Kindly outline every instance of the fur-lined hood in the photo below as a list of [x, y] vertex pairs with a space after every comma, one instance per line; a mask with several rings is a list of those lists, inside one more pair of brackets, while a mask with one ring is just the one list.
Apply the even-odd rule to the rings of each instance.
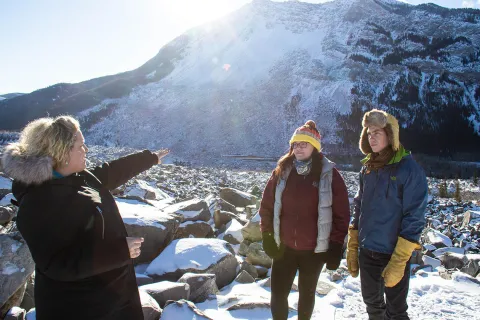
[[26, 155], [21, 145], [17, 143], [14, 143], [7, 146], [1, 159], [4, 172], [10, 177], [17, 181], [27, 185], [38, 185], [53, 178], [53, 159], [48, 156], [39, 157]]
[[363, 129], [361, 134], [359, 143], [359, 147], [363, 154], [367, 155], [373, 153], [373, 152], [368, 141], [368, 136], [367, 131], [369, 126], [376, 126], [382, 128], [384, 128], [388, 136], [389, 142], [393, 149], [396, 153], [400, 148], [399, 131], [399, 125], [397, 119], [393, 116], [384, 111], [376, 109], [374, 109], [364, 114], [362, 123]]

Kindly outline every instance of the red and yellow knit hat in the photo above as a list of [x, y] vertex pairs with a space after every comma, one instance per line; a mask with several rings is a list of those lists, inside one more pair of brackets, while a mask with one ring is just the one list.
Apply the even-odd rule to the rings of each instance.
[[296, 129], [290, 140], [290, 145], [296, 142], [308, 142], [311, 144], [319, 151], [321, 150], [321, 136], [319, 132], [316, 128], [316, 123], [312, 120], [308, 120], [304, 125]]

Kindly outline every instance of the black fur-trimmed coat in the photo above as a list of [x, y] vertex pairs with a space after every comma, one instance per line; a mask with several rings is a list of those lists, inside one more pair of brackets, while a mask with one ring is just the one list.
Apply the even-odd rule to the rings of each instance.
[[[101, 166], [59, 179], [51, 179], [51, 162], [44, 158], [29, 158], [21, 155], [21, 150], [7, 147], [3, 160], [4, 171], [14, 179], [12, 190], [19, 204], [17, 219], [17, 226], [28, 245], [36, 265], [35, 288], [36, 316], [38, 320], [71, 319], [110, 319], [141, 320], [143, 316], [133, 265], [126, 240], [127, 233], [113, 196], [109, 191], [123, 184], [136, 175], [158, 163], [158, 157], [149, 151], [134, 154], [106, 163]], [[36, 183], [32, 185], [32, 178]]]

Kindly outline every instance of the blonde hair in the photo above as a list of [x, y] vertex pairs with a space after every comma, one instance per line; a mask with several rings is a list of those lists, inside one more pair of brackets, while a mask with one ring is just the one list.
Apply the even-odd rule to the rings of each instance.
[[53, 161], [53, 168], [57, 168], [68, 160], [70, 150], [75, 144], [77, 133], [80, 129], [79, 122], [71, 116], [61, 116], [54, 118], [40, 118], [29, 123], [22, 131], [20, 136], [19, 145], [21, 151], [27, 156], [40, 157], [49, 156]]

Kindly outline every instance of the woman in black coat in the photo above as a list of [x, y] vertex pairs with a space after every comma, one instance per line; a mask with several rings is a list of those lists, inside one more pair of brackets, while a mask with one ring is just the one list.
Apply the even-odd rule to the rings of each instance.
[[87, 170], [85, 157], [88, 150], [78, 123], [74, 118], [62, 116], [55, 119], [47, 118], [38, 119], [26, 126], [21, 135], [20, 141], [7, 147], [2, 160], [4, 171], [14, 179], [12, 190], [19, 206], [17, 226], [28, 245], [36, 265], [35, 288], [36, 316], [38, 320], [71, 319], [110, 319], [141, 320], [143, 316], [132, 259], [138, 257], [143, 239], [127, 237], [127, 233], [115, 201], [110, 191], [125, 183], [133, 177], [159, 163], [168, 152], [162, 150], [156, 154], [146, 150], [104, 164], [91, 170]]

